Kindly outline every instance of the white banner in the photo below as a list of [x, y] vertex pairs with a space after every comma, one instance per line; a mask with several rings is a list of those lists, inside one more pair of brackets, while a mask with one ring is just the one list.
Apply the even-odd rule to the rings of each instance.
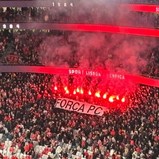
[[73, 100], [65, 98], [58, 98], [55, 104], [55, 108], [58, 108], [70, 111], [75, 111], [75, 112], [87, 114], [94, 115], [102, 116], [106, 110], [107, 112], [108, 110], [107, 108], [102, 106], [94, 105], [84, 102], [80, 102]]

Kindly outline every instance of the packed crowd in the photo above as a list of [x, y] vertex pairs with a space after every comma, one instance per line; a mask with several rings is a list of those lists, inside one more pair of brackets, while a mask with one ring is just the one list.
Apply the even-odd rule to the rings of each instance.
[[[33, 31], [20, 31], [14, 32], [6, 30], [5, 31], [1, 30], [3, 31], [0, 31], [0, 63], [7, 64], [17, 64], [24, 65], [22, 64], [31, 65], [37, 65], [41, 64], [39, 62], [38, 51], [40, 43], [48, 34], [49, 33], [36, 31], [33, 34]], [[26, 40], [27, 39], [29, 40]]]
[[122, 113], [117, 111], [115, 112], [107, 113], [101, 117], [96, 116], [92, 116], [61, 110], [54, 107], [56, 98], [50, 86], [53, 76], [51, 75], [19, 73], [2, 73], [0, 80], [0, 108], [0, 153], [3, 158], [8, 158], [23, 159], [27, 158], [40, 159], [62, 159], [106, 159], [110, 158], [117, 159], [123, 158], [128, 159], [159, 159], [159, 124], [159, 106], [158, 108], [159, 100], [159, 89], [150, 87], [148, 86], [140, 85], [136, 91], [129, 96], [130, 100], [128, 111]]
[[[52, 88], [54, 76], [52, 75], [21, 73], [0, 73], [0, 159], [75, 159], [132, 159], [159, 159], [159, 103], [159, 88], [156, 88], [143, 85], [137, 85], [137, 89], [128, 95], [129, 100], [127, 110], [122, 112], [118, 110], [112, 112], [106, 112], [102, 117], [86, 115], [79, 113], [61, 110], [54, 107], [57, 97], [57, 93]], [[68, 41], [66, 32], [50, 31], [29, 31], [23, 30], [19, 31], [9, 30], [0, 30], [0, 64], [23, 65], [42, 65], [39, 56], [40, 43], [48, 36], [56, 36], [60, 35], [64, 36], [66, 41]], [[45, 8], [1, 8], [0, 15], [0, 21], [7, 22], [13, 22], [17, 21], [30, 22], [47, 22], [59, 20], [60, 16], [64, 17], [63, 14], [55, 16], [56, 14], [47, 15], [50, 11]], [[158, 65], [159, 48], [157, 47], [152, 50], [146, 72], [149, 76], [159, 76]]]
[[[78, 23], [105, 24], [114, 25], [129, 26], [142, 27], [157, 28], [158, 24], [157, 22], [159, 18], [158, 15], [159, 14], [147, 12], [142, 13], [138, 12], [127, 12], [129, 11], [123, 13], [121, 9], [120, 11], [118, 6], [117, 10], [113, 5], [113, 9], [109, 10], [111, 6], [107, 6], [103, 7], [100, 5], [95, 4], [91, 4], [90, 8], [85, 4], [78, 4], [73, 7], [20, 7], [13, 7], [15, 8], [9, 7], [1, 7], [0, 10], [0, 22], [6, 23], [8, 22], [13, 23], [15, 22], [20, 23], [24, 22], [31, 23], [31, 22], [38, 23], [40, 22], [45, 23]], [[118, 18], [117, 19], [115, 15], [118, 14]], [[113, 14], [108, 13], [113, 11]], [[104, 9], [107, 8], [106, 10]], [[125, 17], [122, 16], [124, 15]]]
[[[3, 22], [58, 22], [56, 21], [60, 22], [60, 21], [65, 18], [61, 16], [67, 15], [65, 14], [67, 13], [63, 14], [60, 12], [58, 12], [58, 10], [51, 7], [50, 8], [42, 7], [24, 7], [20, 8], [16, 7], [15, 8], [9, 7], [1, 7], [0, 10], [0, 21]], [[63, 15], [60, 15], [61, 14]]]
[[[74, 42], [71, 42], [71, 32], [67, 32], [48, 30], [1, 30], [0, 33], [0, 65], [47, 65], [45, 66], [51, 65], [50, 62], [51, 60], [56, 61], [63, 64], [64, 64], [65, 61], [69, 67], [78, 67], [79, 65], [79, 61], [77, 56], [76, 58], [77, 50], [79, 47], [78, 41]], [[159, 66], [158, 62], [159, 56], [159, 48], [157, 45], [143, 54], [147, 58], [146, 61], [148, 61], [146, 67], [142, 67], [141, 73], [147, 76], [159, 77], [159, 71], [158, 66]], [[120, 40], [119, 41], [117, 45], [121, 43], [120, 37], [124, 43], [123, 36], [118, 36], [115, 38]], [[52, 52], [50, 52], [48, 48], [51, 48], [55, 50], [53, 51], [59, 52], [52, 56]], [[109, 39], [115, 37], [112, 35], [111, 37], [109, 34], [105, 34], [105, 41], [109, 36]], [[59, 53], [62, 52], [65, 47], [66, 53], [63, 58], [59, 56], [63, 55], [63, 53]], [[112, 50], [112, 53], [108, 53], [108, 56], [114, 56]], [[105, 61], [109, 63], [109, 59], [112, 57], [108, 57]], [[44, 52], [48, 54], [47, 56], [43, 56]], [[64, 61], [59, 62], [58, 57], [59, 58]], [[129, 37], [128, 40], [131, 41], [131, 35], [129, 40]], [[57, 43], [57, 47], [53, 45]], [[112, 49], [108, 47], [109, 51], [110, 50]], [[67, 50], [69, 50], [69, 53], [67, 53]], [[58, 46], [63, 46], [59, 49], [60, 47]], [[108, 43], [107, 41], [104, 43]], [[123, 62], [122, 59], [121, 62]], [[112, 48], [113, 50], [113, 45]]]

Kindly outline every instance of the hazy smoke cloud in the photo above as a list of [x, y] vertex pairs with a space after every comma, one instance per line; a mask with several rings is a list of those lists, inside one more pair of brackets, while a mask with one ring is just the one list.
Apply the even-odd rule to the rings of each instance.
[[42, 45], [42, 49], [41, 55], [43, 64], [47, 65], [58, 66], [65, 66], [69, 67], [72, 59], [78, 61], [78, 67], [91, 69], [102, 68], [115, 71], [127, 71], [133, 73], [138, 73], [145, 68], [149, 60], [148, 58], [151, 54], [151, 50], [156, 44], [155, 39], [146, 37], [138, 37], [126, 35], [122, 35], [97, 33], [82, 33], [74, 32], [69, 35], [67, 41], [63, 36], [57, 37], [50, 37], [46, 39]]
[[69, 59], [71, 56], [71, 47], [63, 38], [63, 37], [56, 36], [54, 37], [49, 37], [41, 44], [41, 48], [40, 57], [42, 61], [42, 62], [44, 65], [55, 66], [68, 66], [69, 60]]
[[[133, 73], [140, 73], [146, 66], [149, 60], [148, 58], [151, 53], [151, 49], [156, 46], [156, 42], [155, 38], [141, 37], [126, 35], [99, 33], [72, 32], [65, 36], [54, 36], [46, 38], [41, 45], [41, 49], [40, 56], [43, 64], [53, 66], [65, 66], [67, 67], [74, 66], [76, 62], [78, 67], [91, 69], [102, 68], [111, 70], [116, 71], [127, 71]], [[109, 2], [104, 0], [92, 1], [80, 0], [79, 5], [74, 8], [70, 17], [70, 21], [78, 23], [90, 23], [113, 24], [119, 24], [132, 26], [135, 25], [141, 25], [135, 14], [133, 15], [128, 11], [120, 10], [117, 4], [113, 1]], [[145, 22], [149, 26], [153, 25], [151, 23]], [[72, 65], [71, 61], [75, 61]], [[144, 23], [141, 24], [145, 27]]]

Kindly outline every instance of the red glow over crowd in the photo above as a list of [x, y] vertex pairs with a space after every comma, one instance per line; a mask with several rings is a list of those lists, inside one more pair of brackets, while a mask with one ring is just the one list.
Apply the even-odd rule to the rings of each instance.
[[72, 81], [69, 80], [69, 76], [67, 81], [64, 77], [57, 77], [53, 79], [53, 82], [51, 86], [50, 86], [53, 93], [56, 97], [57, 98], [66, 98], [75, 100], [85, 102], [92, 104], [103, 106], [111, 110], [121, 109], [126, 110], [122, 108], [128, 108], [129, 104], [129, 95], [135, 91], [136, 89], [136, 85], [131, 83], [131, 84], [127, 82], [127, 85], [124, 80], [117, 79], [113, 80], [114, 79], [108, 80], [105, 84], [104, 82], [106, 81], [100, 81], [99, 83], [95, 82], [97, 80], [91, 77], [91, 81], [87, 82], [86, 77], [76, 78], [76, 76], [71, 76]]
[[[72, 90], [74, 91], [70, 91], [66, 85], [63, 89], [64, 96], [65, 94], [66, 96], [69, 95], [73, 96], [74, 94], [74, 96], [77, 95], [84, 95], [90, 97], [107, 100], [111, 103], [116, 102], [114, 101], [119, 101], [123, 103], [125, 103], [126, 99], [125, 96], [121, 97], [118, 96], [120, 95], [111, 95], [106, 92], [105, 93], [101, 93], [101, 91], [97, 91], [94, 93], [91, 92], [91, 90], [86, 91], [85, 92], [83, 88], [79, 87], [78, 87], [74, 89]], [[57, 90], [61, 89], [56, 86], [54, 86], [54, 92], [59, 91]]]
[[[134, 43], [137, 37], [123, 37], [116, 40], [116, 36], [109, 34], [103, 34], [104, 44], [100, 47], [94, 45], [94, 39], [97, 39], [101, 43], [97, 36], [91, 40], [93, 43], [88, 51], [92, 54], [87, 58], [90, 59], [94, 53], [95, 58], [89, 60], [89, 69], [96, 69], [95, 61], [99, 62], [105, 70], [110, 70], [110, 76], [103, 77], [100, 72], [92, 71], [81, 71], [77, 69], [81, 66], [78, 49], [84, 55], [90, 43], [86, 41], [90, 38], [91, 33], [84, 34], [84, 41], [82, 43], [82, 51], [79, 43], [75, 40], [71, 40], [73, 34], [69, 32], [49, 30], [17, 30], [4, 28], [0, 30], [0, 65], [9, 65], [9, 71], [0, 71], [0, 159], [159, 159], [159, 96], [158, 79], [141, 83], [143, 78], [134, 78], [135, 82], [131, 79], [116, 73], [121, 70], [126, 71], [133, 69], [144, 56], [148, 63], [137, 68], [142, 75], [155, 78], [159, 78], [159, 40], [155, 46], [151, 47], [147, 41], [140, 40], [136, 42], [141, 44], [138, 47], [150, 47], [142, 52], [142, 56], [137, 57], [134, 67], [125, 67], [123, 61], [131, 62], [120, 58], [126, 54], [119, 50], [121, 46], [126, 44], [129, 54], [134, 52], [137, 56], [139, 52], [134, 50]], [[66, 23], [62, 29], [67, 26], [69, 30], [96, 31], [100, 25], [88, 25], [88, 23], [97, 24], [94, 20], [97, 14], [98, 8], [92, 8], [91, 14], [87, 14], [81, 6], [81, 10], [74, 10], [81, 16], [73, 16], [73, 19], [69, 18], [68, 12], [60, 12], [54, 7], [53, 11], [48, 8], [13, 8], [8, 7], [0, 9], [0, 21], [5, 23], [20, 22], [31, 22], [53, 23], [57, 22], [61, 24]], [[45, 72], [28, 72], [20, 66], [47, 66], [52, 59], [58, 67], [64, 63], [70, 68], [67, 75], [58, 70], [57, 73]], [[153, 28], [159, 26], [159, 17], [149, 13], [143, 14], [140, 13], [135, 15], [135, 23], [133, 27], [146, 27], [150, 26]], [[101, 31], [119, 32], [118, 27], [109, 28], [109, 25], [113, 25], [115, 21], [119, 19], [123, 26], [131, 26], [132, 22], [126, 23], [122, 22], [117, 13], [112, 16], [106, 15], [104, 11], [99, 21], [108, 25], [101, 27]], [[47, 59], [49, 61], [41, 60], [43, 58], [39, 53], [41, 49], [46, 53], [42, 46], [49, 47], [47, 38], [61, 39], [49, 44], [54, 44], [60, 48], [60, 54]], [[141, 30], [132, 29], [128, 27], [124, 27], [123, 33], [131, 33], [136, 32], [136, 34], [154, 36], [159, 36], [159, 31], [153, 29], [147, 33], [147, 29]], [[63, 58], [66, 49], [69, 44], [69, 53], [67, 59]], [[115, 58], [118, 62], [113, 68], [111, 66]], [[20, 67], [21, 71], [13, 72], [16, 66]], [[51, 55], [59, 51], [59, 49], [51, 50]], [[105, 59], [100, 53], [105, 52], [108, 54]], [[83, 36], [75, 36], [78, 41], [82, 40]], [[99, 55], [103, 58], [98, 61], [95, 55]], [[131, 1], [142, 2], [148, 0], [129, 0]], [[133, 43], [125, 43], [125, 41], [134, 41]], [[115, 52], [121, 53], [119, 58]], [[128, 20], [132, 21], [131, 13]], [[78, 23], [77, 25], [67, 25], [67, 23], [73, 24]], [[151, 25], [148, 21], [153, 18]], [[80, 25], [83, 23], [87, 23], [87, 25]], [[158, 0], [151, 0], [155, 2]], [[84, 8], [89, 11], [91, 10]]]

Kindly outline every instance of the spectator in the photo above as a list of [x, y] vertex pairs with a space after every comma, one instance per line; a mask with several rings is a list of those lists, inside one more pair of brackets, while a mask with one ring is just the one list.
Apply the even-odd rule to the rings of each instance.
[[[159, 99], [158, 95], [159, 89], [143, 85], [139, 86], [138, 91], [130, 95], [131, 104], [128, 111], [121, 114], [118, 112], [110, 112], [101, 117], [85, 115], [73, 112], [69, 112], [53, 108], [55, 100], [50, 92], [49, 82], [53, 77], [50, 75], [39, 75], [37, 74], [5, 73], [4, 72], [0, 82], [2, 83], [0, 91], [1, 93], [1, 111], [0, 115], [1, 121], [1, 127], [0, 131], [1, 135], [1, 144], [0, 153], [4, 156], [14, 156], [18, 157], [22, 156], [34, 158], [54, 157], [57, 158], [74, 158], [72, 157], [81, 158], [106, 158], [110, 157], [123, 158], [157, 158], [159, 155], [158, 151], [159, 147], [158, 117], [159, 111], [158, 103]], [[37, 98], [39, 92], [41, 95], [41, 99]]]

